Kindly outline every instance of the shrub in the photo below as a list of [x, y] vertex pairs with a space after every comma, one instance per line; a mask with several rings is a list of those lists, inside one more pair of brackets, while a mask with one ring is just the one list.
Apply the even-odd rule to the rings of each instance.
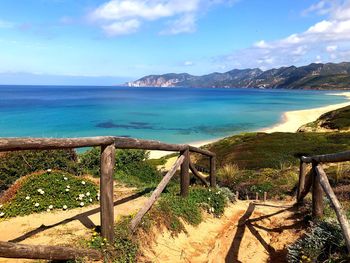
[[87, 179], [77, 177], [67, 173], [59, 171], [54, 171], [50, 173], [47, 172], [34, 174], [25, 178], [13, 199], [2, 205], [4, 206], [0, 209], [0, 213], [4, 213], [2, 217], [12, 217], [30, 214], [35, 212], [48, 211], [56, 209], [68, 209], [85, 206], [95, 202], [99, 199], [97, 186], [92, 182]]
[[302, 238], [297, 241], [292, 245], [288, 247], [288, 253], [287, 258], [289, 263], [310, 262], [325, 262], [329, 260], [328, 262], [342, 262], [340, 261], [335, 261], [331, 260], [339, 257], [341, 254], [345, 255], [346, 248], [345, 245], [341, 230], [337, 223], [321, 221], [312, 226], [310, 232], [308, 233]]
[[75, 162], [77, 158], [76, 154], [74, 150], [49, 150], [45, 151], [22, 151], [10, 152], [5, 154], [0, 157], [0, 193], [5, 190], [9, 187], [19, 178], [23, 176], [37, 171], [51, 169], [56, 169], [71, 173], [76, 173], [78, 168]]

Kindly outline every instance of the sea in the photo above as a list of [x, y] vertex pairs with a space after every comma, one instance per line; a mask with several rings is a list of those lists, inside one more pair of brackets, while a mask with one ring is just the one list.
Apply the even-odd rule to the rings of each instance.
[[276, 124], [281, 121], [282, 114], [286, 111], [307, 109], [345, 102], [345, 97], [331, 95], [329, 91], [280, 90], [207, 88], [139, 88], [108, 86], [10, 86], [2, 85], [0, 89], [0, 137], [78, 137], [111, 135], [164, 141], [170, 143], [189, 143], [210, 140], [238, 133], [256, 131]]

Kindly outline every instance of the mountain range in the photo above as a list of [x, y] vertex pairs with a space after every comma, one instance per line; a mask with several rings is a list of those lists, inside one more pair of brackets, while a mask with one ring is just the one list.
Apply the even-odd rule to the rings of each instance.
[[185, 73], [175, 74], [177, 73], [171, 73], [160, 75], [151, 75], [143, 77], [135, 81], [125, 83], [125, 85], [133, 87], [193, 87], [236, 88], [270, 88], [275, 89], [279, 88], [294, 89], [350, 89], [350, 62], [343, 62], [341, 63], [313, 63], [309, 65], [299, 67], [293, 66], [270, 69], [265, 71], [258, 68], [249, 69], [236, 69], [223, 73], [217, 72], [200, 76], [196, 76]]

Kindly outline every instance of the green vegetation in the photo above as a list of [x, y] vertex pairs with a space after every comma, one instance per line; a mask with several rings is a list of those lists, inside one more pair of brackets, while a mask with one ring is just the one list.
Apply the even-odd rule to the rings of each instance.
[[55, 169], [64, 171], [75, 174], [78, 172], [77, 160], [77, 156], [74, 150], [52, 150], [50, 151], [19, 151], [6, 153], [0, 156], [0, 193], [5, 190], [9, 187], [19, 178], [26, 175], [37, 171], [41, 171], [49, 169]]
[[50, 211], [56, 209], [64, 210], [78, 207], [82, 207], [96, 202], [99, 199], [98, 188], [95, 184], [87, 179], [77, 177], [61, 171], [54, 171], [52, 172], [38, 173], [27, 176], [18, 181], [7, 191], [8, 195], [4, 195], [8, 201], [4, 203], [0, 209], [0, 214], [3, 218], [26, 215], [29, 214], [44, 211]]
[[337, 222], [331, 221], [329, 222], [325, 221], [321, 221], [311, 226], [307, 234], [302, 238], [297, 241], [292, 245], [288, 247], [288, 263], [313, 262], [340, 262], [349, 262], [350, 258], [346, 254], [346, 250], [345, 241], [343, 237], [339, 226]]

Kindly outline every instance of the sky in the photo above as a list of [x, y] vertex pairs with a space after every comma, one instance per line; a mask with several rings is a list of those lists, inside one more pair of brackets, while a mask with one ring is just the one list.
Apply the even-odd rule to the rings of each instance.
[[0, 84], [77, 84], [106, 85], [117, 84], [151, 74], [178, 73], [185, 72], [196, 75], [228, 71], [232, 69], [255, 68], [267, 69], [292, 65], [301, 66], [316, 62], [335, 62], [350, 61], [350, 0], [155, 0], [0, 0]]

